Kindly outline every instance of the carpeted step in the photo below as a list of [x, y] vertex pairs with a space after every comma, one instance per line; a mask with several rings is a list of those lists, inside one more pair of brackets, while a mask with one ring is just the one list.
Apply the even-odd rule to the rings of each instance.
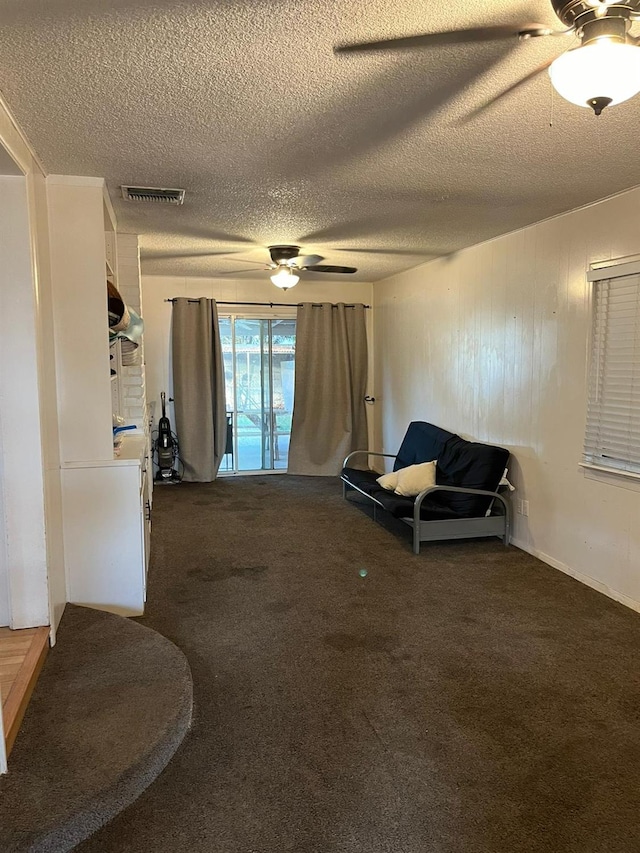
[[162, 771], [185, 736], [192, 717], [192, 681], [189, 666], [182, 652], [165, 637], [131, 620], [105, 612], [67, 605], [58, 633], [58, 642], [46, 661], [11, 756], [8, 774], [0, 779], [0, 853], [23, 851], [62, 853], [73, 848], [136, 799]]

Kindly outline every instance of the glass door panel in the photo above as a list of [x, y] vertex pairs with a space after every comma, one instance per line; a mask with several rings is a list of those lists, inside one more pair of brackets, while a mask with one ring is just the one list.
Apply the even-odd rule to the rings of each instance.
[[263, 422], [261, 353], [261, 321], [235, 318], [235, 348], [236, 410], [235, 425], [237, 454], [236, 471], [262, 470]]
[[232, 316], [220, 318], [220, 329], [224, 358], [228, 429], [227, 450], [220, 471], [229, 473], [278, 470], [286, 470], [293, 403], [293, 375], [295, 359], [295, 320], [274, 320]]
[[270, 320], [260, 320], [261, 374], [262, 408], [263, 417], [262, 422], [262, 470], [273, 470], [272, 423], [271, 363], [271, 345]]

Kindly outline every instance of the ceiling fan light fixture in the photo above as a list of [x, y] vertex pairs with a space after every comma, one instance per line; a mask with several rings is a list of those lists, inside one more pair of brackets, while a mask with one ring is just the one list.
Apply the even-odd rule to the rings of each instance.
[[562, 97], [576, 105], [593, 108], [598, 116], [606, 106], [621, 103], [640, 92], [640, 48], [634, 45], [607, 39], [599, 39], [592, 43], [566, 52], [557, 58], [550, 66], [549, 73], [553, 86]]
[[285, 265], [280, 265], [276, 271], [270, 276], [272, 283], [281, 289], [286, 290], [296, 285], [299, 281], [299, 276], [295, 274], [289, 266]]

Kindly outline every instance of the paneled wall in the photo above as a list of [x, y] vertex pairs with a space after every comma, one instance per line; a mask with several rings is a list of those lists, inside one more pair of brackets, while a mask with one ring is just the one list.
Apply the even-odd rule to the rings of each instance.
[[640, 193], [638, 189], [424, 265], [374, 285], [376, 360], [376, 446], [394, 453], [410, 419], [427, 420], [468, 437], [509, 447], [513, 455], [510, 471], [519, 498], [529, 500], [529, 516], [515, 515], [514, 544], [640, 610], [640, 482], [610, 475], [587, 474], [579, 465], [585, 419], [587, 346], [589, 333], [589, 288], [585, 275], [590, 263], [640, 253]]

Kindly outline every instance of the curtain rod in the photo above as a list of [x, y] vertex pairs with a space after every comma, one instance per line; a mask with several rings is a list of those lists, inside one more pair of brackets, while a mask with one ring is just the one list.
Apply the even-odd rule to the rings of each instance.
[[[305, 303], [286, 303], [264, 302], [249, 302], [227, 301], [216, 301], [217, 305], [259, 306], [264, 307], [297, 307]], [[168, 298], [163, 301], [173, 303], [178, 299], [176, 298]], [[322, 307], [323, 303], [311, 303], [312, 307]], [[188, 297], [187, 302], [191, 302], [196, 303], [200, 301], [199, 299], [189, 299]], [[355, 304], [345, 304], [345, 307], [355, 307]], [[364, 309], [369, 309], [370, 305], [364, 305]], [[336, 305], [332, 305], [332, 307], [337, 307]]]

